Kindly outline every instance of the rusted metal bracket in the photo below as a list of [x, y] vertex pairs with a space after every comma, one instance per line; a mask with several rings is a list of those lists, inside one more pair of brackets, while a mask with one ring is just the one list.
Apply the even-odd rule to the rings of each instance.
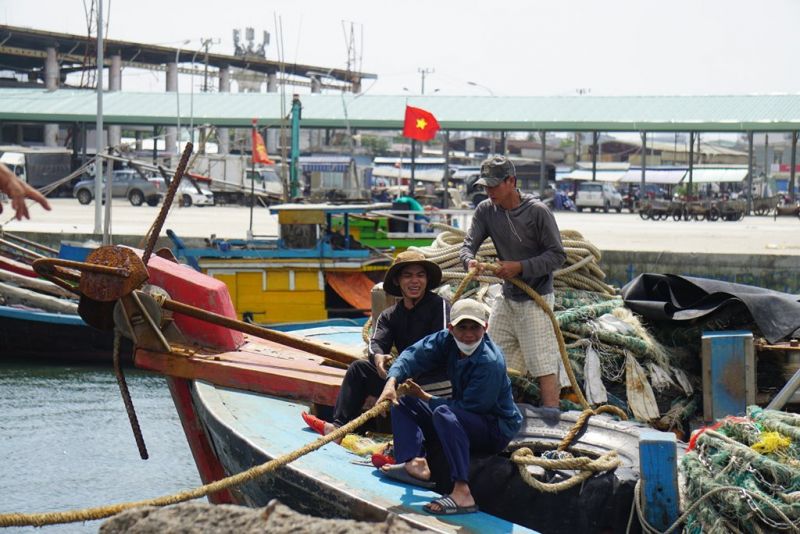
[[137, 347], [153, 351], [171, 352], [171, 345], [164, 336], [160, 329], [161, 321], [160, 307], [152, 297], [143, 293], [133, 292], [128, 295], [121, 297], [115, 307], [114, 314], [115, 323], [122, 333], [131, 338]]

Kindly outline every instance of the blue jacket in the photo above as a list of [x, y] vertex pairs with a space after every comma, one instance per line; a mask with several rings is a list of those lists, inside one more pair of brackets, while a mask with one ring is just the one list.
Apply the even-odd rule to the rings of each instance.
[[511, 386], [502, 352], [486, 334], [478, 347], [469, 357], [462, 357], [453, 337], [446, 329], [427, 336], [403, 351], [389, 369], [387, 377], [394, 377], [399, 384], [408, 379], [438, 366], [446, 366], [448, 376], [452, 383], [452, 398], [448, 399], [434, 396], [429, 402], [431, 409], [444, 404], [482, 415], [491, 415], [498, 418], [499, 428], [503, 435], [510, 439], [516, 435], [522, 425], [522, 415], [513, 400]]

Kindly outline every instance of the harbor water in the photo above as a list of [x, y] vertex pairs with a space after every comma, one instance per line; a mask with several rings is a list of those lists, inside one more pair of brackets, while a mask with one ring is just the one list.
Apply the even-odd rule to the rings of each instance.
[[[0, 506], [0, 513], [31, 513], [64, 511], [148, 499], [196, 487], [201, 483], [164, 378], [140, 371], [127, 370], [125, 374], [150, 458], [141, 461], [111, 366], [101, 367], [29, 363], [3, 355], [0, 365]], [[39, 529], [28, 527], [1, 529], [2, 534], [37, 533], [96, 533], [102, 521], [50, 526]]]

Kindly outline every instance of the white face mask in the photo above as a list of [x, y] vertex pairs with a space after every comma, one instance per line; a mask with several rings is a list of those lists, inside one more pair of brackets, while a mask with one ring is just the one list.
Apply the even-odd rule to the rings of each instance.
[[483, 339], [480, 339], [474, 343], [470, 344], [466, 344], [461, 342], [454, 338], [455, 341], [460, 351], [467, 356], [471, 355], [478, 347]]

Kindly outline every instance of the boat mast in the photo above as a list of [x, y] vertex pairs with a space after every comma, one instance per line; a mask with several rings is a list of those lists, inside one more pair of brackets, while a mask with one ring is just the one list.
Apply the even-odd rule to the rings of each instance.
[[300, 102], [299, 95], [295, 94], [293, 96], [291, 116], [292, 116], [291, 131], [291, 152], [290, 175], [290, 201], [298, 197], [299, 193], [298, 171], [299, 153], [299, 137], [301, 113], [302, 106]]

